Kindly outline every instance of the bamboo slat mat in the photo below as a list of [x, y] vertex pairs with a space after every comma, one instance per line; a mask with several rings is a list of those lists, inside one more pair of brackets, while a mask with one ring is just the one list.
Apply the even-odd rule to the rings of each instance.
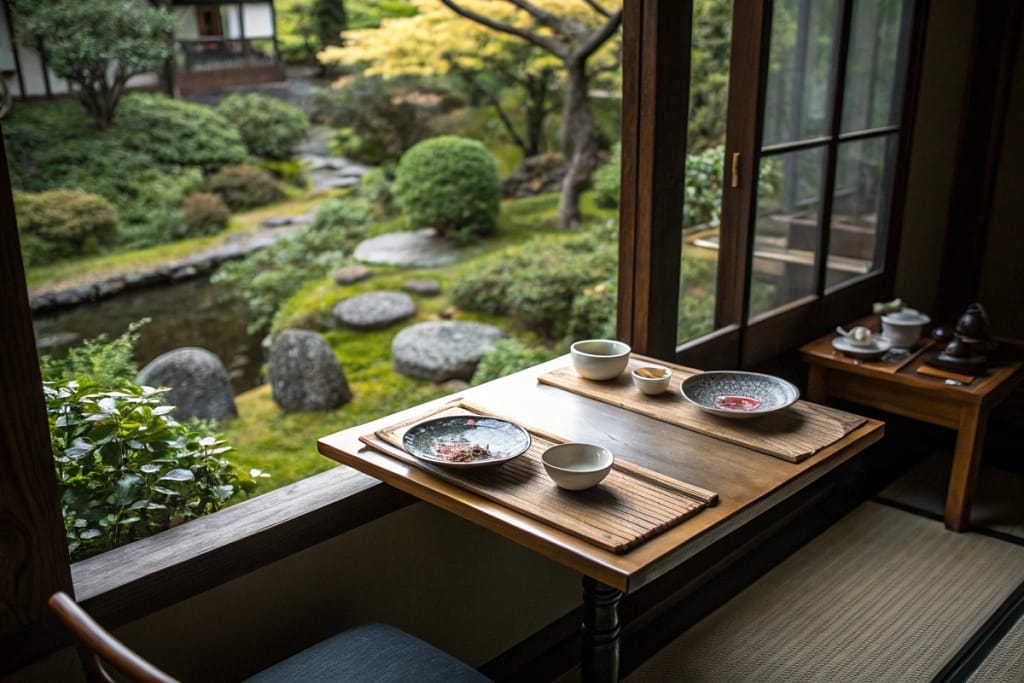
[[682, 377], [692, 374], [690, 369], [657, 361], [674, 369], [672, 384], [667, 394], [656, 397], [644, 396], [633, 385], [613, 381], [597, 382], [581, 378], [572, 367], [560, 368], [538, 377], [540, 382], [637, 413], [792, 462], [798, 463], [837, 441], [865, 422], [865, 418], [801, 400], [779, 412], [752, 419], [730, 419], [711, 415], [692, 405], [683, 398], [679, 389]]
[[617, 457], [610, 473], [598, 486], [584, 491], [567, 491], [556, 487], [544, 470], [540, 455], [549, 447], [567, 440], [524, 425], [532, 439], [531, 447], [523, 454], [503, 464], [490, 467], [453, 469], [430, 464], [411, 455], [401, 446], [405, 430], [426, 419], [448, 415], [472, 414], [502, 418], [492, 412], [459, 401], [439, 409], [362, 437], [361, 441], [371, 447], [499, 504], [615, 553], [625, 553], [646, 540], [717, 503], [718, 494], [670, 478]]

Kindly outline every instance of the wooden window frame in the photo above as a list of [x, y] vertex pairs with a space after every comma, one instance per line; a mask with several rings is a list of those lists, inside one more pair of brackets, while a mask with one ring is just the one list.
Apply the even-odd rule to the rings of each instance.
[[[738, 186], [724, 182], [714, 332], [677, 346], [676, 339], [679, 290], [679, 259], [671, 256], [680, 252], [683, 183], [676, 181], [684, 164], [678, 157], [686, 147], [685, 115], [688, 97], [690, 40], [679, 40], [680, 31], [690, 37], [692, 2], [673, 3], [668, 0], [626, 0], [624, 16], [622, 174], [618, 335], [640, 352], [702, 368], [751, 367], [778, 356], [838, 324], [862, 315], [866, 302], [889, 298], [893, 291], [904, 204], [895, 201], [890, 208], [883, 264], [879, 270], [857, 278], [824, 295], [824, 257], [828, 249], [828, 239], [818, 240], [817, 292], [750, 320], [747, 315], [751, 276], [753, 227], [756, 210], [756, 164], [761, 148], [760, 120], [763, 115], [772, 0], [734, 0], [726, 147], [729, 162], [738, 153]], [[910, 23], [910, 42], [896, 163], [890, 197], [901, 197], [905, 192], [920, 73], [927, 2], [918, 0]], [[852, 13], [852, 0], [843, 0], [842, 12]], [[723, 181], [731, 181], [731, 163], [727, 163]], [[846, 61], [841, 54], [835, 68], [842, 69]], [[671, 27], [657, 20], [660, 15], [674, 23]], [[848, 28], [840, 40], [849, 41]]]

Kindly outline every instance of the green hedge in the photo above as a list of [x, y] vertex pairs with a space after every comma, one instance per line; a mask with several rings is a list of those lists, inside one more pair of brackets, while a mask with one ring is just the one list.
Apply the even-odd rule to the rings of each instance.
[[205, 186], [207, 191], [219, 195], [231, 210], [238, 211], [261, 206], [283, 199], [285, 195], [276, 179], [269, 172], [254, 166], [241, 164], [223, 168], [208, 178]]
[[218, 103], [217, 112], [236, 125], [246, 146], [251, 154], [268, 159], [282, 161], [291, 159], [296, 146], [308, 132], [308, 121], [306, 115], [299, 109], [277, 98], [254, 93], [234, 93]]
[[486, 147], [480, 142], [456, 136], [441, 136], [420, 142], [403, 155], [397, 167], [392, 192], [412, 228], [435, 227], [441, 235], [447, 235], [461, 243], [467, 243], [491, 233], [495, 227], [500, 207], [500, 181], [494, 161]]
[[96, 253], [113, 239], [118, 227], [118, 214], [113, 205], [103, 197], [78, 190], [54, 190], [36, 194], [32, 193], [14, 192], [17, 222], [21, 234], [23, 257], [30, 266], [68, 257]]

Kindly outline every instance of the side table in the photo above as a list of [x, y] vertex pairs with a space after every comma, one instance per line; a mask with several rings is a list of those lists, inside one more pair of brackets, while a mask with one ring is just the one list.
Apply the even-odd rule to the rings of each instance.
[[[800, 348], [802, 358], [809, 366], [807, 400], [824, 403], [828, 395], [958, 431], [945, 509], [945, 526], [958, 532], [967, 528], [989, 415], [993, 409], [1009, 396], [1024, 377], [1024, 364], [1019, 360], [1008, 360], [992, 365], [970, 383], [948, 384], [944, 379], [921, 374], [917, 371], [925, 362], [925, 349], [921, 349], [906, 362], [890, 363], [853, 359], [834, 349], [831, 342], [836, 335], [831, 333]], [[1007, 343], [1002, 346], [1004, 351], [1020, 351], [1020, 347]], [[1019, 359], [1020, 353], [1013, 353], [1011, 357]]]

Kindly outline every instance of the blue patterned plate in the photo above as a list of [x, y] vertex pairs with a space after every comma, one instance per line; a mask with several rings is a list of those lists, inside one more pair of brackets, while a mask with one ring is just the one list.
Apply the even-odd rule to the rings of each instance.
[[523, 427], [501, 419], [471, 415], [433, 418], [409, 427], [403, 438], [403, 445], [406, 451], [420, 459], [433, 464], [459, 468], [481, 467], [501, 464], [525, 452], [531, 444], [531, 437]]
[[789, 382], [774, 376], [758, 373], [739, 371], [710, 371], [693, 375], [682, 381], [681, 393], [688, 401], [707, 412], [727, 418], [752, 418], [776, 412], [793, 404], [799, 397], [799, 389]]

